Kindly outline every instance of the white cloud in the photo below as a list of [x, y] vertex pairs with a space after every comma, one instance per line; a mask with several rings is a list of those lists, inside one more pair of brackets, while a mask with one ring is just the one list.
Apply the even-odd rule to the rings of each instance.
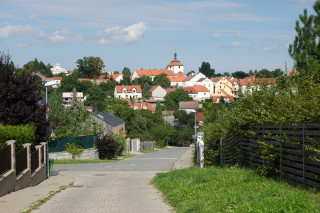
[[214, 38], [222, 37], [221, 36], [221, 34], [217, 33], [213, 33], [212, 36]]
[[43, 34], [44, 33], [40, 30], [36, 28], [32, 27], [28, 25], [7, 25], [7, 26], [0, 28], [0, 40], [8, 38], [11, 36], [18, 35], [27, 37], [28, 36], [38, 35], [38, 36]]
[[278, 49], [278, 45], [274, 44], [272, 45], [262, 47], [262, 50], [267, 51], [275, 50]]
[[78, 35], [72, 32], [68, 29], [64, 29], [60, 31], [57, 31], [48, 36], [46, 36], [48, 41], [55, 43], [75, 42], [83, 41], [82, 40], [82, 36], [80, 35]]
[[237, 47], [241, 46], [241, 43], [237, 41], [236, 41], [232, 43], [232, 47]]
[[241, 42], [237, 41], [235, 41], [231, 44], [218, 46], [221, 48], [237, 48], [241, 46]]
[[143, 22], [139, 22], [139, 23], [128, 26], [129, 27], [122, 28], [118, 26], [105, 29], [103, 32], [99, 32], [98, 34], [102, 37], [99, 41], [100, 44], [105, 44], [126, 43], [131, 43], [136, 41], [140, 39], [144, 34], [147, 28], [145, 23]]

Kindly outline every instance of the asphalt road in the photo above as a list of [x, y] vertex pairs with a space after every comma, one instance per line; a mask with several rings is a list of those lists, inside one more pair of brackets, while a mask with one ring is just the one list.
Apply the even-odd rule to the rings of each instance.
[[141, 155], [130, 158], [116, 162], [106, 163], [80, 164], [54, 164], [53, 169], [54, 172], [69, 171], [170, 171], [174, 163], [189, 147], [177, 147], [173, 148], [151, 153]]
[[75, 178], [74, 186], [63, 191], [57, 194], [47, 202], [32, 212], [49, 213], [62, 212], [70, 213], [74, 212], [77, 213], [96, 212], [125, 213], [129, 212], [134, 213], [152, 213], [157, 212], [161, 213], [174, 212], [173, 208], [164, 202], [162, 195], [154, 186], [150, 184], [150, 180], [159, 172], [166, 172], [171, 170], [174, 163], [189, 148], [184, 147], [180, 148], [174, 148], [152, 153], [142, 155], [116, 162], [108, 163], [86, 164], [58, 165], [54, 165], [54, 170], [58, 175], [69, 176]]

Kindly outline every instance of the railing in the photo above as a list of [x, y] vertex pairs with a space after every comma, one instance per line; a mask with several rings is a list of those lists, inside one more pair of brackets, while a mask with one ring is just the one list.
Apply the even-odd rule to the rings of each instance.
[[9, 145], [1, 149], [0, 150], [0, 175], [4, 174], [5, 173], [11, 169], [11, 146]]
[[28, 167], [28, 164], [27, 159], [28, 161], [27, 152], [27, 148], [25, 148], [21, 150], [16, 153], [16, 174], [17, 176]]
[[276, 171], [278, 171], [281, 177], [286, 177], [292, 180], [311, 186], [318, 187], [320, 188], [320, 124], [301, 124], [297, 125], [263, 125], [242, 129], [245, 135], [236, 135], [232, 134], [220, 140], [220, 161], [221, 165], [229, 164], [242, 163], [260, 167], [262, 166], [272, 168]]
[[39, 166], [39, 149], [35, 150], [35, 151], [31, 153], [31, 173], [33, 173]]

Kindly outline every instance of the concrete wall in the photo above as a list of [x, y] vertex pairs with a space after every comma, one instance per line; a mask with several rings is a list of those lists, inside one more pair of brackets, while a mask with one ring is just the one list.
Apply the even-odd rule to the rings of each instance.
[[31, 180], [31, 171], [29, 168], [24, 171], [18, 176], [17, 177], [16, 181], [15, 188], [16, 191], [27, 187], [30, 186]]
[[[87, 149], [82, 152], [79, 157], [74, 158], [76, 159], [99, 159], [98, 152], [96, 148], [89, 148], [91, 149]], [[54, 153], [49, 153], [49, 158], [57, 160], [72, 159], [72, 154], [67, 152], [56, 152]]]
[[5, 195], [11, 192], [15, 191], [16, 178], [16, 174], [15, 171], [11, 170], [10, 171], [1, 176], [0, 177], [0, 197]]
[[37, 170], [36, 169], [32, 175], [31, 173], [31, 181], [30, 186], [34, 186], [39, 184], [40, 183], [45, 180], [46, 176], [46, 168], [44, 164], [41, 168], [40, 166]]

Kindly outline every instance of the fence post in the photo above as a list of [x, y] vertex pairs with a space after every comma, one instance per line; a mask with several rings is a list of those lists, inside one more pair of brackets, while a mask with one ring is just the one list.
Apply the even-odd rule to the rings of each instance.
[[30, 169], [31, 172], [31, 153], [30, 146], [31, 148], [31, 143], [26, 143], [22, 145], [24, 146], [22, 147], [27, 148], [27, 168]]
[[[265, 145], [265, 127], [263, 124], [263, 142]], [[263, 166], [265, 166], [265, 157], [263, 157], [262, 161], [263, 159]], [[262, 154], [261, 156], [263, 156]]]
[[303, 142], [302, 140], [303, 144], [303, 182], [305, 185], [306, 180], [305, 182], [305, 125], [303, 122]]
[[11, 147], [11, 171], [12, 169], [15, 173], [16, 171], [16, 165], [15, 150], [15, 146], [16, 140], [10, 140], [6, 142], [8, 146], [9, 144]]
[[47, 146], [47, 142], [42, 142], [40, 143], [44, 150], [43, 154], [44, 153], [43, 159], [44, 158], [43, 162], [44, 162], [45, 165], [47, 161], [47, 159], [48, 155], [47, 157], [46, 152], [47, 148], [46, 150]]
[[39, 155], [37, 156], [39, 156], [38, 161], [39, 159], [39, 167], [38, 168], [42, 166], [41, 162], [41, 158], [42, 154], [41, 149], [42, 146], [40, 145], [36, 145], [35, 147], [38, 151]]
[[[282, 177], [282, 140], [280, 142], [280, 177]], [[280, 139], [282, 139], [282, 130], [281, 123], [280, 126]]]
[[223, 166], [223, 150], [222, 146], [223, 142], [223, 138], [220, 138], [220, 165]]

